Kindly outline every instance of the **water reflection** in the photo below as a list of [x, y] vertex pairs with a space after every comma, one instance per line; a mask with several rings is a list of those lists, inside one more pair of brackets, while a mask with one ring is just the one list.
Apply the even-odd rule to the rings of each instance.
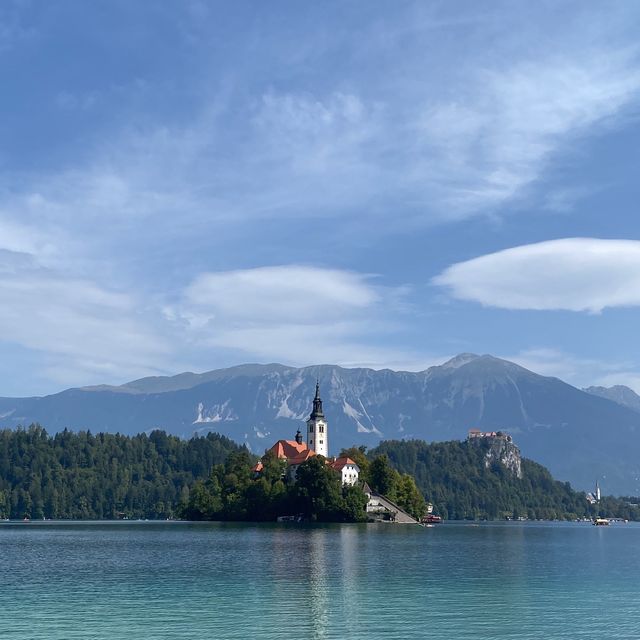
[[327, 553], [328, 533], [327, 529], [318, 529], [308, 532], [309, 570], [309, 602], [311, 637], [315, 640], [320, 640], [326, 638], [329, 621], [329, 585], [328, 576], [330, 571], [339, 571], [341, 567], [333, 567], [327, 566]]
[[359, 577], [359, 568], [362, 564], [362, 560], [366, 552], [363, 542], [366, 538], [366, 527], [345, 526], [340, 529], [339, 540], [340, 544], [340, 566], [335, 568], [339, 573], [343, 615], [349, 627], [358, 627], [360, 622], [360, 613], [361, 609], [360, 598], [360, 592], [358, 587]]

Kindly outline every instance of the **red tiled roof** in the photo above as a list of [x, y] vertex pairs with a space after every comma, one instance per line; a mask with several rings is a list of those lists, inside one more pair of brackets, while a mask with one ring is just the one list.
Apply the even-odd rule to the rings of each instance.
[[251, 471], [255, 473], [258, 473], [262, 471], [263, 467], [263, 465], [261, 461], [259, 461], [252, 467]]
[[273, 452], [279, 458], [284, 459], [288, 459], [296, 457], [301, 453], [309, 449], [306, 443], [298, 443], [294, 440], [279, 440], [273, 445], [269, 451]]
[[301, 464], [317, 454], [316, 452], [310, 449], [304, 451], [293, 457], [288, 459], [287, 461], [289, 465], [296, 465]]
[[358, 467], [355, 461], [348, 457], [338, 457], [330, 466], [337, 471], [341, 471], [344, 467], [350, 464]]

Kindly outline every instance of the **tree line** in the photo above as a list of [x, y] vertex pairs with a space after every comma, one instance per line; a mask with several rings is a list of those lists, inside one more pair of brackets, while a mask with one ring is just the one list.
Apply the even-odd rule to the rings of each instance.
[[[25, 428], [0, 431], [0, 518], [67, 519], [102, 519], [125, 518], [271, 521], [282, 515], [300, 516], [307, 520], [348, 522], [366, 520], [366, 498], [361, 485], [343, 487], [339, 475], [327, 465], [321, 456], [316, 456], [299, 467], [296, 482], [287, 481], [286, 462], [269, 453], [262, 457], [263, 469], [259, 475], [251, 471], [258, 457], [228, 438], [214, 433], [186, 440], [159, 431], [131, 436], [115, 434], [63, 431], [51, 436], [39, 424]], [[417, 517], [424, 513], [424, 501], [411, 477], [394, 471], [385, 455], [369, 464], [362, 451], [353, 449], [342, 453], [353, 454], [361, 466], [363, 480]]]
[[0, 518], [73, 519], [147, 518], [162, 519], [178, 517], [180, 505], [188, 501], [190, 489], [199, 478], [207, 477], [214, 465], [224, 462], [230, 454], [246, 450], [224, 436], [212, 433], [186, 440], [159, 431], [131, 436], [116, 434], [62, 431], [52, 436], [41, 426], [33, 425], [27, 429], [0, 430]]
[[449, 519], [501, 519], [507, 517], [537, 519], [569, 519], [587, 517], [609, 517], [640, 519], [639, 499], [604, 497], [599, 504], [589, 505], [583, 492], [574, 491], [568, 483], [556, 482], [544, 467], [527, 459], [522, 460], [523, 477], [518, 479], [499, 463], [485, 467], [487, 444], [463, 442], [385, 441], [373, 450], [353, 447], [342, 451], [360, 466], [360, 487], [342, 487], [339, 476], [318, 455], [299, 467], [297, 482], [286, 482], [285, 462], [268, 453], [262, 458], [264, 469], [257, 475], [251, 471], [258, 458], [228, 438], [214, 433], [186, 440], [159, 431], [131, 436], [115, 434], [63, 431], [51, 436], [39, 425], [0, 432], [0, 518], [68, 519], [169, 518], [270, 521], [281, 515], [299, 515], [306, 519], [322, 521], [361, 521], [366, 520], [364, 482], [419, 519], [426, 511], [425, 498], [434, 505], [435, 512]]

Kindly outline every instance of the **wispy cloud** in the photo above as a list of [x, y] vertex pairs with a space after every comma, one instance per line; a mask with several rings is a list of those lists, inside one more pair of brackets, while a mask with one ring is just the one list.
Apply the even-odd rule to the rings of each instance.
[[540, 178], [554, 156], [567, 150], [567, 143], [584, 134], [593, 134], [593, 126], [611, 126], [629, 105], [637, 101], [640, 88], [640, 69], [637, 62], [637, 52], [596, 49], [571, 57], [545, 54], [535, 60], [517, 61], [500, 69], [483, 69], [469, 79], [470, 86], [449, 103], [436, 103], [425, 111], [421, 124], [424, 144], [435, 153], [434, 167], [439, 167], [432, 176], [442, 189], [443, 200], [462, 216], [500, 206], [523, 194], [524, 190]]
[[622, 384], [640, 392], [640, 374], [637, 367], [633, 361], [626, 358], [605, 360], [583, 356], [557, 348], [537, 347], [522, 350], [514, 354], [504, 354], [503, 357], [539, 374], [558, 378], [579, 388], [595, 385], [610, 386], [616, 384]]
[[48, 377], [62, 383], [70, 383], [74, 381], [60, 378], [63, 371], [74, 371], [77, 378], [95, 381], [123, 374], [148, 374], [160, 370], [170, 352], [169, 343], [157, 334], [155, 329], [145, 322], [138, 301], [128, 294], [106, 289], [86, 279], [70, 276], [38, 266], [34, 260], [25, 260], [25, 254], [0, 252], [0, 297], [3, 301], [0, 316], [0, 332], [5, 342], [11, 342], [46, 355]]
[[[626, 44], [606, 47], [591, 43], [569, 49], [559, 41], [542, 50], [534, 43], [515, 52], [505, 50], [505, 59], [483, 59], [475, 66], [468, 58], [478, 52], [458, 50], [452, 60], [439, 59], [435, 68], [416, 65], [421, 49], [411, 49], [413, 77], [398, 87], [374, 76], [366, 87], [360, 78], [353, 82], [304, 89], [264, 87], [242, 101], [232, 82], [204, 95], [187, 120], [152, 121], [140, 127], [125, 126], [98, 140], [88, 161], [53, 174], [27, 176], [21, 188], [14, 190], [15, 213], [52, 218], [81, 232], [81, 221], [127, 219], [130, 228], [135, 220], [162, 219], [177, 215], [193, 224], [203, 220], [212, 225], [262, 217], [296, 219], [319, 215], [375, 224], [391, 215], [406, 222], [434, 223], [496, 213], [525, 195], [579, 139], [618, 126], [638, 103], [640, 92], [640, 64], [637, 50]], [[60, 92], [62, 104], [79, 104], [74, 93]], [[26, 198], [40, 197], [39, 210]], [[562, 207], [568, 207], [566, 189]]]
[[579, 238], [568, 238], [512, 248], [453, 265], [432, 280], [435, 285], [446, 287], [454, 298], [478, 302], [484, 305], [509, 309], [586, 311], [597, 314], [607, 307], [640, 306], [640, 241]]

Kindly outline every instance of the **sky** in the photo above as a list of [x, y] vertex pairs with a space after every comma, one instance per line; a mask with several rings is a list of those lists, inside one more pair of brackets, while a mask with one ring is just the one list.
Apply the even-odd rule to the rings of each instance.
[[144, 376], [208, 370], [248, 362], [278, 362], [298, 366], [325, 363], [418, 371], [463, 352], [490, 353], [578, 386], [625, 384], [640, 392], [640, 40], [640, 3], [632, 1], [385, 2], [381, 1], [272, 2], [3, 0], [0, 9], [0, 396], [41, 395], [88, 384], [118, 384]]

